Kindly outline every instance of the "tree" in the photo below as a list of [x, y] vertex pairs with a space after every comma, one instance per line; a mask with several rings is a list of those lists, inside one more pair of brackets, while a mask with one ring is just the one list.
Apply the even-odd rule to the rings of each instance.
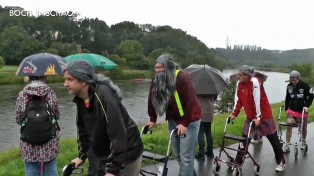
[[0, 41], [2, 41], [0, 44], [0, 54], [4, 57], [7, 64], [19, 64], [22, 60], [23, 59], [29, 55], [40, 52], [44, 49], [44, 45], [40, 42], [36, 40], [32, 37], [28, 35], [28, 34], [23, 28], [16, 26], [12, 26], [10, 27], [5, 29], [3, 33], [0, 36]]
[[143, 48], [141, 43], [137, 41], [133, 40], [125, 40], [127, 41], [123, 41], [115, 48], [114, 53], [119, 55], [124, 58], [126, 58], [126, 62], [128, 66], [134, 67], [138, 69], [145, 69], [142, 67], [146, 67], [143, 64], [144, 55], [143, 54]]

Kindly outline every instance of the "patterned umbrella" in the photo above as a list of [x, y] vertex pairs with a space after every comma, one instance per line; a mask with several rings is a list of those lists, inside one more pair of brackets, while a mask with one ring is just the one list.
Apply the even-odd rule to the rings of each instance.
[[23, 60], [20, 64], [16, 73], [16, 75], [21, 76], [40, 76], [59, 75], [63, 75], [63, 70], [65, 67], [66, 62], [65, 61], [61, 56], [42, 52], [44, 53], [40, 53], [29, 56], [24, 59]]
[[90, 53], [77, 53], [79, 54], [70, 55], [66, 57], [65, 58], [66, 62], [77, 61], [85, 61], [92, 65], [93, 66], [95, 70], [108, 70], [116, 68], [118, 65], [109, 59], [101, 55]]

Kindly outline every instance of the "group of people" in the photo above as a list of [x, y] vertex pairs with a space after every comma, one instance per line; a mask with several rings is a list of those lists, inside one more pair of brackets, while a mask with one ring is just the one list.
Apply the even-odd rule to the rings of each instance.
[[[71, 161], [76, 168], [89, 159], [89, 175], [122, 176], [135, 176], [139, 175], [142, 160], [143, 144], [136, 124], [129, 115], [126, 109], [121, 102], [122, 98], [121, 90], [108, 78], [102, 75], [96, 74], [91, 65], [83, 61], [74, 61], [67, 64], [63, 72], [65, 80], [64, 84], [69, 94], [75, 95], [73, 101], [77, 107], [76, 121], [78, 138], [78, 156]], [[167, 118], [169, 131], [177, 129], [177, 135], [185, 135], [186, 137], [175, 137], [171, 140], [175, 157], [179, 165], [179, 176], [185, 176], [197, 175], [194, 169], [194, 158], [204, 159], [206, 154], [210, 159], [214, 157], [212, 146], [213, 142], [211, 131], [211, 125], [214, 116], [213, 109], [217, 95], [196, 95], [192, 80], [188, 73], [179, 69], [171, 55], [165, 54], [157, 58], [155, 66], [155, 75], [152, 80], [148, 96], [148, 114], [151, 120], [146, 124], [150, 129], [155, 126], [158, 118]], [[236, 96], [236, 104], [230, 119], [236, 118], [243, 107], [247, 117], [244, 127], [243, 136], [248, 136], [248, 125], [253, 120], [258, 128], [258, 136], [266, 136], [272, 145], [276, 157], [277, 171], [283, 171], [285, 163], [282, 147], [276, 133], [276, 128], [271, 109], [262, 82], [251, 74], [255, 71], [250, 67], [244, 65], [238, 69], [238, 81]], [[25, 165], [25, 176], [34, 176], [43, 171], [48, 175], [54, 176], [58, 175], [57, 170], [56, 158], [59, 152], [58, 134], [46, 143], [41, 145], [34, 145], [21, 140], [22, 155]], [[53, 116], [58, 120], [60, 116], [56, 94], [46, 83], [44, 75], [43, 77], [30, 77], [30, 81], [18, 95], [16, 106], [16, 122], [22, 126], [25, 119], [25, 115], [29, 95], [35, 95], [44, 96], [48, 103]], [[313, 99], [308, 85], [299, 80], [301, 75], [290, 74], [290, 83], [287, 88], [286, 109], [288, 113], [289, 120], [299, 122], [291, 111], [298, 113], [303, 109], [307, 111]], [[199, 153], [195, 157], [197, 138], [199, 142]], [[242, 157], [240, 151], [236, 158], [236, 162], [241, 162]], [[286, 143], [290, 142], [289, 134]], [[205, 146], [204, 135], [206, 140], [207, 144]], [[312, 99], [306, 96], [311, 95]], [[307, 98], [307, 102], [302, 101]]]

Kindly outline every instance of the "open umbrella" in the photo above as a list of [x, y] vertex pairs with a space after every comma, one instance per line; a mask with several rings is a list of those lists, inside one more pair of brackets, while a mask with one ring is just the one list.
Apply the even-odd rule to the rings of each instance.
[[[260, 80], [262, 81], [266, 81], [268, 76], [263, 73], [262, 71], [256, 70], [255, 70], [252, 75], [252, 76], [256, 77]], [[238, 77], [237, 73], [234, 73], [230, 75], [229, 78], [231, 81], [237, 81], [237, 75]]]
[[77, 54], [70, 55], [66, 57], [65, 58], [66, 62], [77, 61], [85, 61], [92, 65], [95, 70], [108, 70], [116, 68], [118, 65], [109, 59], [101, 55], [90, 53], [79, 53]]
[[16, 75], [21, 76], [40, 76], [59, 75], [63, 75], [63, 70], [65, 66], [66, 63], [64, 59], [60, 56], [48, 53], [42, 52], [44, 53], [40, 53], [32, 55], [31, 55], [23, 59], [23, 60], [20, 64], [16, 73]]
[[220, 91], [221, 91], [227, 87], [227, 85], [224, 77], [222, 73], [218, 69], [211, 67], [207, 65], [201, 65], [193, 64], [183, 70], [185, 70], [191, 75], [192, 79], [194, 85], [196, 90], [196, 94], [209, 94], [218, 95]]

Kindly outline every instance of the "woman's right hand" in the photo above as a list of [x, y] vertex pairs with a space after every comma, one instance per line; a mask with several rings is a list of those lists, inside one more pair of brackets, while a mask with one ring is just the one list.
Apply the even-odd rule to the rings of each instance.
[[156, 124], [155, 122], [149, 122], [145, 125], [149, 127], [149, 129], [153, 128]]
[[77, 157], [77, 158], [74, 159], [70, 162], [75, 164], [74, 167], [76, 168], [80, 166], [83, 162], [83, 160]]

